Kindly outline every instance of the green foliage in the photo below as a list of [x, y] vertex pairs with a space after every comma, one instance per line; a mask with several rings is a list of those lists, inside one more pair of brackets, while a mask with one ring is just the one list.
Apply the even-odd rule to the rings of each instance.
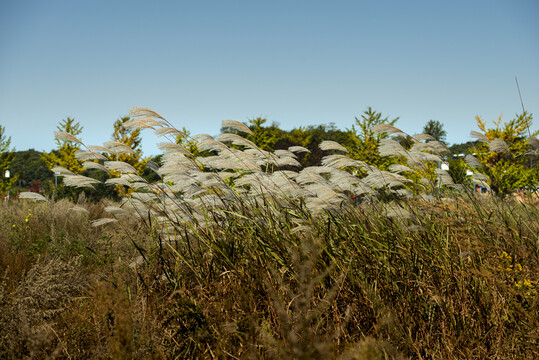
[[449, 169], [448, 172], [452, 179], [455, 184], [461, 184], [469, 187], [472, 185], [470, 177], [467, 174], [468, 167], [462, 158], [458, 158], [456, 159], [452, 159], [448, 161], [449, 165]]
[[[200, 151], [198, 149], [196, 145], [196, 141], [195, 140], [191, 138], [191, 133], [186, 127], [182, 127], [181, 131], [184, 135], [178, 135], [175, 140], [176, 143], [182, 146], [193, 154], [193, 156], [198, 156], [200, 155]], [[152, 161], [156, 161], [154, 160], [152, 159]]]
[[526, 187], [535, 188], [539, 182], [539, 169], [535, 166], [532, 159], [525, 155], [528, 150], [528, 146], [526, 138], [533, 119], [532, 114], [525, 112], [506, 123], [503, 123], [501, 115], [494, 123], [494, 127], [488, 128], [486, 122], [479, 116], [476, 117], [477, 125], [489, 141], [496, 139], [500, 139], [504, 141], [509, 148], [508, 152], [496, 151], [490, 151], [488, 143], [481, 143], [476, 146], [475, 150], [478, 159], [483, 166], [483, 171], [491, 179], [491, 186], [498, 195], [503, 196], [517, 189]]
[[[329, 140], [337, 142], [350, 149], [350, 140], [348, 132], [342, 131], [337, 128], [334, 123], [295, 128], [288, 133], [289, 146], [296, 145], [302, 146], [310, 150], [311, 152], [300, 156], [300, 162], [304, 167], [309, 166], [316, 166], [320, 164], [321, 160], [328, 153], [323, 151], [319, 147], [320, 143], [325, 140]], [[283, 142], [277, 141], [278, 145]]]
[[260, 148], [267, 151], [273, 151], [277, 148], [275, 146], [278, 141], [280, 136], [284, 135], [284, 132], [278, 128], [277, 124], [275, 123], [268, 127], [262, 125], [266, 123], [267, 119], [259, 117], [249, 120], [249, 127], [252, 131], [254, 133], [247, 138], [254, 143]]
[[[18, 175], [11, 166], [14, 156], [14, 149], [10, 149], [11, 141], [11, 137], [6, 137], [5, 132], [5, 127], [0, 125], [0, 194], [2, 194], [12, 187], [17, 180], [18, 179]], [[10, 179], [5, 178], [5, 174], [6, 170], [10, 170]]]
[[423, 129], [423, 133], [426, 134], [430, 135], [436, 139], [438, 141], [446, 143], [445, 142], [446, 136], [447, 134], [445, 130], [443, 130], [443, 125], [441, 122], [433, 120], [429, 120], [426, 124]]
[[396, 161], [394, 158], [381, 157], [378, 151], [379, 140], [389, 137], [386, 133], [375, 133], [372, 129], [374, 125], [384, 124], [393, 125], [398, 121], [398, 117], [391, 120], [387, 117], [383, 118], [382, 113], [374, 111], [371, 106], [361, 115], [361, 119], [355, 118], [355, 123], [349, 132], [351, 143], [349, 149], [351, 153], [351, 157], [365, 162], [368, 164], [376, 166], [385, 171], [390, 165]]
[[[65, 168], [76, 174], [80, 174], [83, 170], [81, 163], [75, 156], [75, 154], [80, 148], [80, 144], [71, 141], [63, 140], [56, 138], [57, 149], [48, 153], [43, 153], [43, 158], [49, 169], [50, 169], [57, 165]], [[83, 128], [80, 123], [75, 121], [73, 118], [67, 117], [66, 119], [62, 120], [57, 127], [58, 131], [62, 131], [70, 134], [76, 136], [81, 133]]]

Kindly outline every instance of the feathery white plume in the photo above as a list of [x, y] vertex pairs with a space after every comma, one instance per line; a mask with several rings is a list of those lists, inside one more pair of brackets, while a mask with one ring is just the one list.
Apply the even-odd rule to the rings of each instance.
[[510, 152], [510, 148], [504, 140], [497, 138], [494, 139], [489, 142], [489, 150], [492, 152], [497, 152], [506, 153]]
[[292, 152], [288, 150], [279, 149], [274, 151], [274, 154], [280, 157], [292, 157], [297, 159], [297, 156]]
[[295, 153], [301, 153], [303, 152], [310, 153], [310, 150], [302, 146], [292, 146], [288, 148], [289, 151]]
[[404, 133], [399, 129], [391, 125], [387, 124], [379, 124], [372, 127], [372, 131], [375, 133], [379, 133], [396, 134], [400, 134], [404, 135]]
[[111, 150], [102, 146], [92, 145], [88, 145], [87, 147], [90, 151], [95, 152], [102, 152], [111, 153]]
[[146, 108], [140, 107], [134, 107], [129, 110], [129, 116], [132, 117], [138, 117], [145, 116], [154, 118], [158, 118], [164, 120], [165, 120], [162, 116], [151, 110]]
[[82, 164], [84, 169], [95, 169], [104, 171], [108, 173], [109, 173], [109, 170], [102, 165], [98, 163], [91, 161], [87, 161]]
[[112, 206], [108, 206], [104, 208], [105, 211], [113, 215], [118, 216], [123, 216], [130, 215], [130, 213], [126, 210], [118, 207]]
[[158, 148], [163, 151], [176, 151], [185, 155], [189, 156], [193, 156], [193, 154], [187, 150], [187, 149], [180, 145], [175, 143], [163, 142], [157, 144]]
[[231, 142], [235, 145], [244, 146], [252, 149], [259, 150], [259, 148], [252, 142], [238, 135], [228, 133], [218, 134], [217, 140], [221, 141], [222, 142]]
[[407, 172], [411, 172], [412, 170], [408, 167], [404, 165], [400, 164], [393, 164], [389, 166], [389, 171], [395, 173]]
[[529, 136], [527, 139], [527, 143], [531, 146], [536, 149], [539, 149], [539, 140], [534, 136]]
[[56, 166], [52, 168], [51, 171], [55, 173], [59, 173], [61, 175], [75, 175], [74, 173], [67, 169], [63, 167], [59, 166]]
[[127, 173], [136, 174], [137, 170], [131, 165], [125, 162], [121, 161], [105, 161], [104, 165], [107, 169], [111, 170], [115, 170], [118, 171], [122, 173]]
[[405, 153], [405, 149], [396, 141], [392, 139], [382, 139], [379, 141], [378, 150], [380, 156], [401, 156], [404, 151]]
[[22, 199], [26, 199], [36, 201], [48, 201], [48, 199], [42, 195], [38, 193], [32, 192], [22, 192], [19, 194], [19, 198]]
[[422, 134], [417, 134], [413, 135], [413, 138], [418, 141], [424, 141], [431, 140], [435, 140], [435, 138], [428, 134], [420, 133]]
[[82, 188], [85, 187], [93, 188], [92, 184], [101, 183], [99, 180], [80, 175], [65, 175], [64, 178], [64, 185], [72, 187]]
[[93, 227], [97, 227], [110, 223], [117, 222], [117, 220], [116, 219], [108, 218], [100, 218], [102, 219], [98, 219], [91, 222], [91, 226]]
[[231, 120], [223, 120], [222, 123], [222, 127], [225, 128], [229, 128], [252, 135], [254, 135], [252, 131], [249, 128], [249, 127], [242, 123], [237, 121]]
[[156, 130], [153, 132], [158, 136], [163, 136], [172, 134], [173, 135], [176, 137], [179, 136], [185, 136], [186, 134], [172, 127], [164, 127]]
[[75, 142], [82, 145], [84, 144], [77, 138], [73, 135], [67, 132], [63, 131], [55, 131], [54, 134], [55, 138], [61, 141], [71, 142]]
[[136, 154], [136, 152], [130, 147], [120, 142], [116, 141], [109, 141], [104, 143], [105, 147], [111, 150], [115, 153], [121, 154], [122, 153]]
[[329, 155], [322, 158], [321, 165], [325, 166], [337, 168], [352, 167], [357, 167], [366, 168], [367, 164], [361, 161], [352, 159], [345, 155], [335, 154], [333, 155]]
[[101, 154], [91, 151], [79, 150], [75, 152], [75, 156], [79, 161], [96, 160], [108, 160], [106, 157]]
[[465, 163], [471, 167], [475, 168], [479, 168], [482, 166], [478, 159], [472, 155], [469, 154], [465, 156]]
[[346, 148], [337, 142], [329, 140], [324, 140], [326, 141], [322, 141], [319, 145], [319, 148], [324, 151], [334, 150], [339, 151], [341, 151], [347, 153], [348, 151]]
[[80, 206], [76, 206], [69, 208], [68, 211], [73, 211], [82, 212], [88, 214], [89, 214], [89, 211], [87, 209]]

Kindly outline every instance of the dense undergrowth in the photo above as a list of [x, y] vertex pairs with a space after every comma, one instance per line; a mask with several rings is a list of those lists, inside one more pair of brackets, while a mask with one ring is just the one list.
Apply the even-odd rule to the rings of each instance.
[[451, 200], [435, 201], [406, 200], [400, 204], [411, 216], [388, 216], [377, 203], [341, 207], [340, 211], [313, 216], [302, 203], [281, 208], [275, 203], [235, 203], [201, 227], [170, 228], [169, 236], [163, 234], [163, 225], [154, 218], [129, 218], [99, 227], [91, 227], [91, 220], [103, 218], [105, 204], [92, 204], [81, 198], [76, 205], [66, 201], [33, 203], [21, 200], [2, 203], [0, 210], [0, 269], [3, 277], [0, 292], [0, 352], [3, 358], [242, 358], [365, 359], [406, 358], [439, 359], [490, 358], [538, 358], [538, 276], [539, 212], [536, 203], [463, 196]]

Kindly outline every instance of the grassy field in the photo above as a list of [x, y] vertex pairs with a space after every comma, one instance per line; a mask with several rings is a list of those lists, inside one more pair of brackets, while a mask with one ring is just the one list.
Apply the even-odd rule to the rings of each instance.
[[391, 215], [380, 203], [341, 206], [340, 210], [314, 215], [300, 202], [293, 204], [239, 202], [229, 206], [202, 226], [168, 224], [154, 216], [140, 217], [117, 214], [121, 221], [93, 227], [91, 221], [106, 216], [105, 207], [118, 204], [58, 201], [36, 202], [20, 200], [2, 203], [0, 210], [0, 268], [2, 276], [0, 291], [0, 352], [3, 358], [57, 358], [76, 359], [99, 358], [213, 358], [384, 359], [388, 358], [449, 359], [530, 359], [539, 357], [537, 289], [538, 279], [539, 210], [529, 198], [523, 201], [461, 196], [447, 201], [400, 201], [400, 212]]
[[[222, 128], [234, 131], [214, 137], [206, 134], [195, 135], [186, 147], [176, 140], [184, 135], [154, 111], [134, 107], [125, 126], [131, 129], [153, 128], [158, 136], [169, 136], [169, 142], [157, 144], [164, 153], [160, 164], [146, 163], [158, 180], [150, 181], [140, 176], [133, 148], [114, 140], [101, 146], [86, 146], [70, 133], [55, 132], [59, 140], [86, 148], [74, 153], [82, 168], [105, 173], [105, 183], [58, 166], [51, 170], [61, 175], [62, 188], [94, 188], [92, 193], [119, 188], [122, 201], [91, 201], [79, 189], [65, 194], [80, 194], [76, 203], [27, 192], [0, 206], [0, 350], [1, 358], [226, 359], [539, 359], [539, 321], [537, 288], [539, 277], [539, 202], [532, 196], [498, 198], [474, 194], [472, 184], [488, 187], [489, 178], [476, 169], [482, 166], [475, 157], [461, 161], [462, 182], [443, 168], [447, 147], [426, 134], [410, 136], [387, 124], [374, 125], [373, 132], [405, 135], [408, 145], [380, 135], [377, 151], [380, 168], [348, 156], [349, 150], [335, 141], [321, 141], [318, 149], [324, 153], [320, 166], [301, 166], [302, 155], [311, 151], [299, 145], [268, 152], [238, 133], [254, 135], [247, 125], [227, 119]], [[537, 138], [525, 145], [535, 149]]]

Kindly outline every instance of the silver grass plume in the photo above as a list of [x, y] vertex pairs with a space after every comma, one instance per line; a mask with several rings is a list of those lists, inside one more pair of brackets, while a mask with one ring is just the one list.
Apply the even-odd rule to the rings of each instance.
[[420, 133], [422, 134], [416, 134], [412, 136], [415, 140], [420, 141], [426, 141], [435, 140], [435, 138], [428, 134]]
[[51, 171], [56, 173], [60, 173], [60, 175], [75, 175], [74, 173], [67, 169], [63, 167], [59, 166], [56, 166], [52, 168]]
[[279, 149], [274, 151], [274, 154], [280, 157], [292, 157], [296, 159], [297, 159], [297, 156], [292, 152], [288, 150]]
[[243, 151], [243, 152], [254, 156], [265, 161], [271, 161], [269, 162], [275, 164], [275, 161], [279, 158], [273, 153], [265, 150], [259, 149], [258, 150], [252, 149], [247, 149]]
[[527, 139], [527, 143], [531, 146], [536, 149], [539, 149], [539, 140], [534, 136], [529, 136]]
[[22, 192], [19, 194], [19, 198], [22, 199], [26, 199], [36, 201], [48, 201], [48, 199], [42, 195], [38, 193], [32, 192]]
[[361, 179], [368, 185], [375, 188], [389, 187], [390, 188], [399, 186], [403, 186], [407, 182], [412, 181], [400, 175], [380, 170], [374, 171], [369, 174], [365, 178]]
[[159, 198], [156, 194], [152, 193], [143, 193], [135, 192], [130, 195], [133, 199], [135, 199], [140, 201], [143, 203], [150, 203], [154, 201], [159, 200]]
[[310, 150], [302, 146], [292, 146], [288, 148], [289, 151], [295, 153], [301, 153], [303, 152], [310, 153]]
[[435, 149], [433, 145], [429, 142], [425, 143], [418, 142], [420, 143], [414, 143], [410, 150], [415, 151], [434, 151]]
[[321, 183], [314, 183], [304, 186], [305, 190], [309, 191], [317, 197], [325, 201], [333, 201], [338, 198], [344, 199], [344, 195], [337, 192], [329, 186], [325, 184]]
[[412, 172], [412, 169], [404, 165], [400, 164], [393, 164], [389, 166], [389, 171], [393, 173], [410, 172]]
[[181, 136], [185, 136], [186, 134], [172, 127], [165, 127], [157, 129], [154, 131], [155, 135], [159, 136], [172, 135], [176, 137]]
[[413, 192], [408, 189], [398, 189], [394, 191], [394, 193], [401, 197], [408, 199], [412, 199], [414, 196]]
[[442, 161], [440, 157], [437, 155], [426, 152], [418, 151], [410, 151], [402, 154], [407, 160], [409, 164], [414, 165], [419, 163], [432, 161], [433, 162], [438, 162], [438, 163]]
[[252, 131], [244, 124], [240, 122], [232, 120], [223, 120], [222, 123], [222, 127], [225, 128], [230, 128], [240, 132], [246, 133], [252, 135], [254, 135]]
[[413, 225], [406, 228], [405, 231], [410, 232], [426, 232], [427, 230], [426, 228], [420, 225]]
[[146, 163], [146, 167], [153, 171], [153, 172], [158, 173], [159, 169], [159, 165], [155, 162], [150, 160]]
[[75, 152], [75, 156], [79, 161], [96, 160], [108, 160], [106, 157], [101, 154], [91, 151], [79, 150]]
[[131, 183], [125, 178], [121, 178], [121, 177], [119, 178], [110, 178], [105, 181], [105, 185], [110, 186], [122, 185], [130, 187], [131, 185]]
[[450, 152], [449, 148], [443, 143], [435, 140], [435, 141], [428, 142], [433, 146], [435, 152], [439, 154]]
[[312, 167], [314, 166], [310, 167], [307, 167], [301, 170], [298, 175], [295, 179], [297, 183], [302, 185], [314, 183], [322, 183], [326, 182], [326, 179], [322, 176], [320, 174], [318, 167]]
[[90, 151], [95, 152], [100, 152], [111, 153], [115, 153], [110, 151], [112, 150], [107, 148], [106, 148], [102, 146], [92, 145], [88, 145], [87, 147]]
[[497, 138], [495, 138], [489, 142], [489, 149], [491, 152], [508, 153], [510, 152], [510, 148], [504, 140]]
[[286, 167], [284, 166], [293, 167], [298, 167], [298, 168], [302, 166], [295, 158], [288, 156], [282, 156], [284, 157], [279, 157], [276, 161], [276, 165], [280, 167]]
[[99, 227], [109, 223], [117, 222], [118, 220], [110, 218], [100, 218], [102, 219], [98, 219], [91, 222], [91, 226], [94, 227]]
[[104, 171], [108, 173], [110, 173], [108, 169], [102, 165], [96, 162], [91, 161], [87, 161], [82, 164], [83, 168], [87, 170], [90, 169], [95, 169]]
[[211, 136], [207, 134], [199, 134], [192, 137], [197, 141], [196, 145], [199, 150], [214, 151], [218, 152], [229, 149], [228, 148], [228, 146], [217, 140], [216, 140]]
[[319, 148], [324, 151], [334, 150], [337, 151], [341, 151], [347, 153], [348, 153], [348, 150], [343, 146], [337, 142], [329, 140], [324, 140], [326, 141], [322, 141], [319, 145]]
[[489, 143], [489, 139], [483, 134], [479, 132], [475, 131], [471, 131], [470, 134], [471, 137], [476, 138], [478, 141], [482, 142]]
[[336, 168], [353, 167], [364, 168], [368, 168], [367, 164], [361, 161], [352, 159], [345, 155], [335, 154], [333, 155], [329, 155], [322, 158], [321, 164], [324, 166]]
[[480, 173], [474, 172], [473, 177], [473, 179], [485, 181], [489, 181], [490, 179], [487, 175]]
[[107, 169], [111, 170], [115, 170], [124, 173], [128, 174], [126, 173], [136, 174], [137, 170], [131, 165], [125, 162], [121, 161], [105, 161], [104, 165]]
[[64, 178], [64, 185], [67, 186], [73, 187], [82, 188], [86, 187], [93, 188], [93, 184], [102, 183], [99, 180], [80, 175], [66, 175]]
[[482, 167], [481, 163], [479, 161], [475, 156], [469, 154], [467, 155], [466, 155], [464, 160], [466, 164], [473, 168], [478, 168]]
[[124, 123], [123, 126], [129, 129], [137, 129], [150, 128], [155, 130], [156, 127], [162, 127], [163, 123], [154, 119], [154, 118], [146, 116], [140, 116], [142, 117], [137, 117], [130, 120]]
[[387, 124], [379, 124], [372, 127], [372, 131], [375, 133], [380, 133], [395, 134], [406, 135], [401, 130], [391, 125]]
[[79, 206], [76, 206], [69, 208], [68, 211], [72, 211], [81, 212], [88, 214], [89, 214], [89, 212], [86, 208]]
[[150, 125], [143, 121], [140, 121], [140, 119], [134, 118], [124, 123], [123, 126], [127, 129], [131, 130], [140, 129], [151, 128], [149, 129], [155, 130], [155, 126]]
[[109, 141], [104, 143], [104, 146], [109, 149], [118, 154], [126, 153], [135, 155], [136, 153], [132, 148], [120, 142], [116, 141]]
[[126, 210], [125, 209], [114, 206], [108, 206], [104, 208], [105, 211], [115, 216], [126, 216], [131, 214]]
[[121, 175], [122, 178], [126, 178], [128, 181], [133, 182], [146, 182], [146, 180], [137, 174], [131, 173], [127, 173]]
[[129, 116], [132, 117], [140, 117], [145, 116], [154, 118], [158, 118], [164, 120], [165, 120], [162, 116], [155, 112], [149, 109], [141, 107], [134, 107], [129, 110]]
[[67, 132], [63, 131], [55, 131], [54, 134], [55, 138], [61, 141], [72, 142], [74, 142], [83, 145], [83, 143], [77, 138], [73, 135]]
[[162, 142], [157, 144], [157, 147], [161, 150], [165, 152], [170, 151], [176, 151], [184, 155], [191, 156], [193, 156], [193, 154], [187, 150], [187, 149], [180, 145], [175, 143], [167, 142]]
[[379, 154], [384, 157], [387, 156], [397, 156], [397, 157], [402, 155], [402, 153], [406, 151], [397, 141], [390, 139], [382, 139], [379, 141], [378, 150]]
[[230, 142], [235, 145], [243, 146], [247, 148], [256, 149], [254, 150], [259, 150], [258, 146], [257, 146], [252, 142], [238, 135], [234, 134], [226, 133], [224, 133], [217, 136], [217, 140], [221, 141], [222, 142]]
[[412, 219], [412, 214], [398, 205], [389, 205], [386, 209], [386, 215], [388, 218], [392, 218], [402, 220]]
[[444, 185], [454, 185], [454, 183], [451, 177], [447, 171], [445, 170], [439, 169], [435, 169], [435, 173], [439, 176], [438, 177], [439, 184]]

